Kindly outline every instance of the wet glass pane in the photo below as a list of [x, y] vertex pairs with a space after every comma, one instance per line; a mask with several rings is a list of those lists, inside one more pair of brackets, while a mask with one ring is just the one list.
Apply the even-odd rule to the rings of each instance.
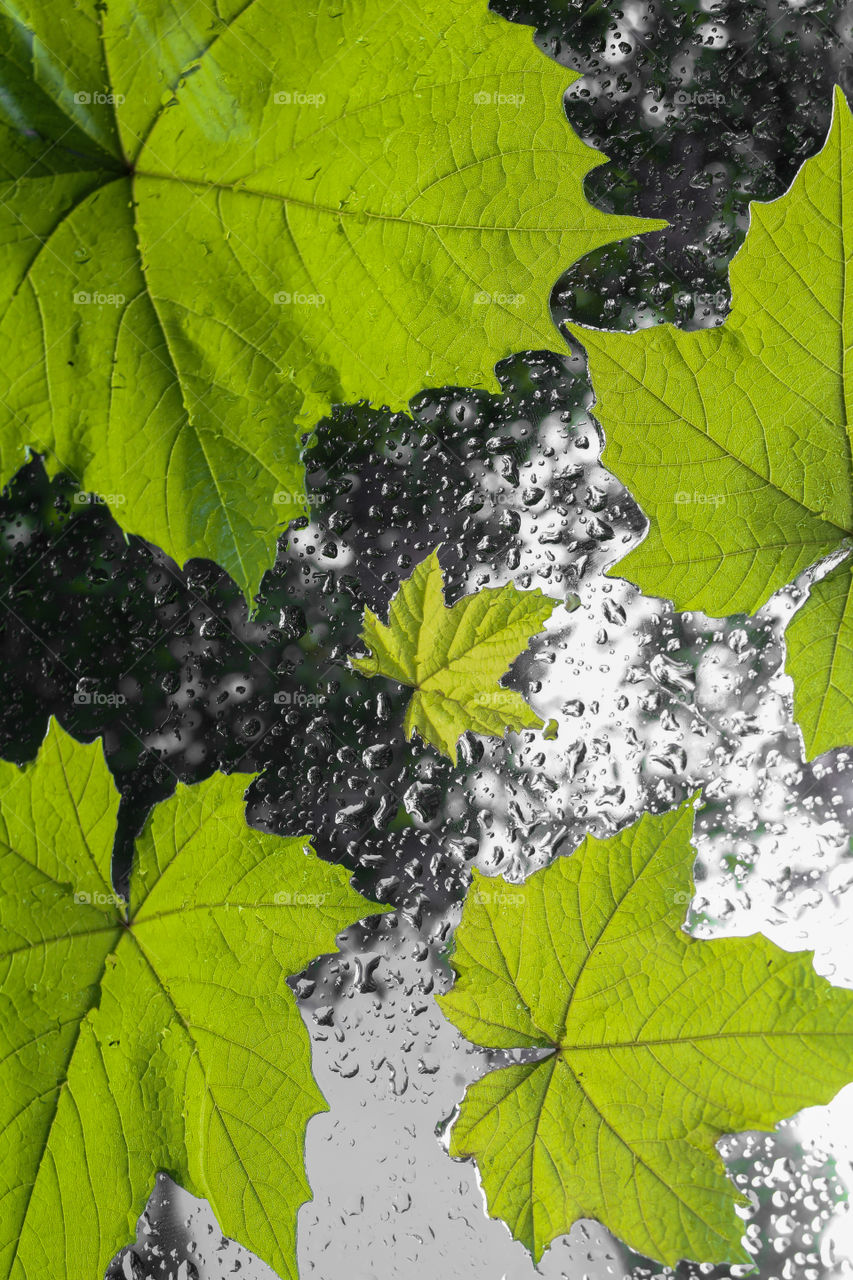
[[[338, 952], [288, 979], [310, 1034], [314, 1073], [330, 1109], [309, 1122], [305, 1162], [314, 1197], [298, 1213], [298, 1274], [323, 1280], [456, 1280], [650, 1280], [673, 1272], [631, 1252], [596, 1221], [584, 1221], [556, 1240], [538, 1267], [501, 1221], [488, 1217], [474, 1162], [450, 1160], [447, 1136], [466, 1086], [511, 1057], [469, 1044], [442, 1015], [432, 996], [452, 986], [449, 951], [473, 870], [517, 884], [575, 850], [586, 834], [607, 838], [647, 813], [665, 814], [700, 790], [695, 897], [683, 904], [693, 938], [766, 936], [788, 950], [813, 950], [818, 973], [853, 988], [850, 912], [853, 747], [805, 760], [786, 667], [785, 628], [829, 563], [805, 574], [754, 614], [714, 618], [683, 611], [606, 572], [646, 535], [647, 520], [631, 494], [601, 463], [604, 444], [582, 349], [560, 326], [569, 321], [620, 331], [668, 322], [690, 331], [722, 324], [729, 312], [728, 266], [747, 234], [749, 201], [777, 199], [827, 135], [833, 84], [851, 89], [852, 7], [843, 3], [575, 3], [571, 0], [492, 0], [491, 8], [560, 66], [581, 71], [564, 99], [569, 125], [610, 159], [586, 177], [585, 195], [604, 211], [667, 219], [668, 229], [594, 251], [543, 285], [555, 323], [552, 351], [520, 351], [496, 365], [498, 391], [457, 385], [423, 390], [403, 413], [365, 402], [338, 404], [302, 438], [307, 516], [283, 521], [274, 560], [250, 610], [240, 586], [212, 559], [178, 565], [160, 548], [124, 531], [121, 508], [81, 493], [76, 477], [34, 453], [0, 498], [1, 755], [19, 765], [34, 760], [51, 716], [79, 742], [100, 741], [121, 798], [111, 874], [118, 893], [130, 884], [134, 842], [155, 805], [217, 773], [246, 775], [245, 815], [250, 826], [277, 836], [308, 834], [320, 858], [347, 868], [358, 891], [394, 910], [344, 931]], [[411, 690], [387, 680], [364, 681], [351, 667], [367, 609], [384, 616], [403, 579], [437, 546], [449, 605], [484, 587], [538, 588], [565, 603], [516, 661], [507, 680], [557, 732], [462, 736], [456, 764], [402, 728]], [[718, 1149], [747, 1203], [739, 1212], [759, 1280], [832, 1280], [853, 1274], [853, 1234], [846, 1205], [853, 1182], [853, 1085], [827, 1106], [803, 1110], [771, 1131], [724, 1137]], [[163, 1169], [133, 1240], [111, 1262], [109, 1280], [271, 1278], [273, 1273], [221, 1229], [210, 1209], [174, 1183]], [[678, 1277], [741, 1277], [748, 1268], [679, 1263]]]

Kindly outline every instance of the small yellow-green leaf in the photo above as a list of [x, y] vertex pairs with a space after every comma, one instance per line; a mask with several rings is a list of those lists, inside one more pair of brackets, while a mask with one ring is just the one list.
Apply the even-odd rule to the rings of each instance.
[[455, 761], [459, 736], [467, 730], [499, 737], [508, 729], [541, 728], [543, 723], [518, 692], [501, 687], [499, 680], [560, 603], [537, 590], [521, 592], [510, 583], [500, 588], [488, 588], [462, 599], [449, 608], [444, 603], [442, 573], [436, 550], [417, 566], [411, 576], [402, 583], [389, 608], [387, 625], [367, 609], [361, 638], [370, 651], [369, 657], [350, 659], [352, 666], [366, 676], [382, 675], [416, 690], [407, 709], [404, 726], [408, 738], [417, 730], [421, 738]]
[[742, 1203], [714, 1145], [722, 1135], [750, 1129], [766, 1130], [804, 1106], [826, 1102], [853, 1077], [853, 992], [836, 989], [814, 972], [811, 953], [789, 954], [762, 937], [695, 942], [680, 927], [693, 886], [693, 802], [664, 817], [645, 816], [626, 832], [604, 841], [587, 838], [573, 857], [558, 860], [520, 886], [476, 874], [455, 939], [456, 985], [438, 1001], [446, 1015], [471, 1040], [485, 1047], [543, 1049], [541, 1059], [488, 1073], [468, 1090], [451, 1133], [451, 1155], [476, 1158], [491, 1214], [502, 1218], [538, 1261], [549, 1244], [581, 1218], [596, 1218], [635, 1251], [663, 1262], [749, 1262], [735, 1205]]

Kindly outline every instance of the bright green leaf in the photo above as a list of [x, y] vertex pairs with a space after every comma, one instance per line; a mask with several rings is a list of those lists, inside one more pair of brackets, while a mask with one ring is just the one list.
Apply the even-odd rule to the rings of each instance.
[[811, 589], [808, 598], [788, 626], [786, 634], [787, 651], [786, 670], [794, 679], [794, 714], [803, 734], [809, 756], [816, 756], [835, 747], [853, 742], [853, 570], [848, 562], [844, 562]]
[[622, 834], [604, 841], [587, 838], [572, 858], [562, 858], [518, 886], [476, 874], [455, 939], [456, 986], [439, 1000], [444, 1012], [468, 1038], [485, 1047], [544, 1049], [541, 1059], [491, 1072], [469, 1088], [451, 1132], [451, 1155], [476, 1158], [492, 1215], [501, 1217], [538, 1260], [552, 1240], [581, 1218], [597, 1218], [635, 1251], [673, 1266], [682, 1257], [698, 1262], [748, 1262], [735, 1205], [741, 1201], [714, 1146], [722, 1134], [765, 1129], [807, 1105], [827, 1102], [853, 1075], [853, 993], [834, 988], [814, 972], [811, 953], [787, 954], [762, 937], [697, 942], [683, 933], [684, 904], [692, 894], [692, 800], [672, 815], [644, 818]]
[[[648, 537], [617, 568], [648, 592], [670, 596], [678, 607], [716, 615], [756, 609], [800, 572], [853, 537], [853, 172], [853, 118], [839, 89], [829, 136], [820, 154], [806, 161], [788, 193], [770, 204], [752, 204], [750, 230], [731, 268], [732, 312], [723, 327], [689, 334], [664, 325], [630, 335], [575, 329], [587, 350], [599, 416], [608, 437], [603, 461], [630, 488], [652, 520]], [[845, 604], [850, 575], [845, 569], [831, 586], [817, 588], [796, 626], [787, 665], [797, 687], [796, 710], [810, 756], [853, 739], [853, 616]]]
[[246, 777], [217, 775], [158, 806], [138, 842], [130, 910], [113, 894], [108, 874], [118, 801], [99, 745], [80, 746], [53, 724], [35, 764], [24, 771], [0, 762], [0, 861], [5, 889], [0, 904], [0, 951], [3, 973], [0, 1055], [0, 1275], [5, 1280], [78, 1280], [100, 1276], [113, 1255], [135, 1237], [135, 1225], [159, 1170], [166, 1170], [190, 1191], [209, 1200], [223, 1229], [284, 1275], [295, 1275], [295, 1213], [310, 1194], [303, 1166], [305, 1124], [326, 1105], [311, 1075], [309, 1038], [285, 978], [335, 946], [336, 934], [375, 907], [350, 889], [345, 871], [305, 854], [302, 841], [280, 839], [248, 829], [242, 814]]
[[400, 409], [423, 385], [482, 384], [495, 361], [517, 350], [552, 344], [547, 289], [569, 262], [611, 239], [659, 224], [605, 216], [584, 201], [581, 180], [601, 158], [573, 135], [561, 114], [561, 94], [574, 76], [541, 56], [527, 34], [487, 11], [486, 0], [422, 0], [416, 11], [372, 0], [318, 6], [230, 0], [216, 8], [196, 0], [76, 0], [58, 7], [50, 0], [0, 0], [0, 336], [5, 356], [0, 367], [0, 482], [6, 483], [31, 445], [115, 503], [124, 526], [162, 546], [180, 562], [196, 554], [218, 559], [247, 591], [256, 585], [282, 522], [302, 509], [298, 438], [331, 404], [368, 398]]
[[501, 737], [507, 729], [542, 728], [543, 722], [517, 692], [501, 687], [499, 680], [560, 603], [537, 590], [520, 592], [511, 583], [499, 588], [487, 588], [462, 599], [449, 608], [444, 603], [442, 573], [436, 550], [418, 565], [410, 577], [404, 581], [390, 604], [387, 625], [367, 609], [361, 639], [371, 652], [369, 657], [350, 659], [351, 665], [366, 676], [380, 675], [416, 689], [405, 716], [404, 731], [410, 738], [416, 729], [421, 738], [455, 761], [459, 736], [466, 731]]

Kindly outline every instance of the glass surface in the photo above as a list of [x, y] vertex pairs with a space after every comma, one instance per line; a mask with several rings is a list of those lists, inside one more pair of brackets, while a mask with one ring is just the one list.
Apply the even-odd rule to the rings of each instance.
[[[449, 1160], [446, 1129], [466, 1086], [503, 1057], [471, 1047], [440, 1014], [431, 997], [451, 982], [446, 950], [473, 867], [517, 881], [575, 848], [585, 833], [613, 834], [646, 812], [665, 812], [703, 785], [706, 804], [697, 823], [697, 887], [688, 926], [697, 938], [763, 933], [787, 949], [814, 949], [819, 972], [853, 987], [850, 911], [853, 753], [839, 750], [804, 765], [784, 663], [783, 632], [808, 583], [783, 591], [756, 616], [717, 620], [678, 611], [604, 572], [644, 535], [645, 519], [631, 496], [599, 463], [603, 442], [582, 357], [566, 347], [564, 354], [522, 353], [499, 366], [500, 394], [454, 388], [423, 392], [409, 416], [349, 405], [318, 425], [306, 451], [311, 518], [285, 531], [250, 618], [239, 588], [215, 565], [197, 560], [182, 571], [157, 549], [121, 533], [105, 505], [76, 503], [70, 478], [48, 479], [38, 458], [23, 468], [2, 501], [2, 756], [20, 762], [33, 759], [51, 714], [81, 741], [101, 737], [122, 798], [115, 861], [116, 885], [126, 885], [133, 839], [154, 802], [218, 770], [260, 775], [247, 788], [248, 821], [275, 834], [310, 833], [319, 856], [351, 868], [357, 889], [400, 910], [343, 935], [342, 950], [291, 981], [311, 1035], [316, 1077], [331, 1109], [308, 1125], [307, 1170], [315, 1197], [299, 1213], [299, 1274], [321, 1280], [497, 1280], [641, 1278], [670, 1274], [629, 1252], [596, 1223], [581, 1223], [553, 1245], [538, 1269], [501, 1222], [487, 1218], [474, 1164]], [[585, 73], [566, 94], [570, 124], [612, 159], [588, 179], [587, 195], [603, 209], [668, 218], [670, 229], [588, 256], [553, 285], [553, 315], [619, 329], [669, 320], [689, 329], [719, 323], [728, 310], [727, 269], [747, 229], [749, 199], [775, 199], [826, 135], [832, 82], [851, 85], [851, 6], [840, 3], [675, 3], [610, 5], [492, 0], [497, 13], [534, 27], [542, 53]], [[346, 667], [366, 606], [382, 612], [410, 567], [440, 543], [450, 602], [479, 587], [513, 582], [578, 600], [514, 665], [510, 683], [561, 730], [553, 742], [527, 732], [509, 742], [465, 736], [456, 767], [401, 734], [406, 694], [360, 681]], [[829, 1280], [853, 1274], [853, 1230], [844, 1200], [853, 1185], [853, 1086], [828, 1107], [807, 1110], [769, 1134], [724, 1139], [719, 1148], [751, 1206], [742, 1212], [760, 1280]], [[207, 1208], [161, 1176], [136, 1238], [111, 1266], [110, 1277], [257, 1280], [272, 1273], [222, 1234]], [[739, 1276], [744, 1270], [681, 1264], [678, 1276]]]

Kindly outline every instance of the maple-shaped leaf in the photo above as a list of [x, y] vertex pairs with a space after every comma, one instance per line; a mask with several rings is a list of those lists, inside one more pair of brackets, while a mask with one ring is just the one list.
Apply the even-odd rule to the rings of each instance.
[[160, 1170], [209, 1201], [223, 1229], [284, 1275], [295, 1275], [296, 1209], [311, 1196], [302, 1161], [306, 1123], [326, 1105], [312, 1077], [308, 1034], [285, 978], [334, 947], [337, 933], [377, 907], [351, 890], [344, 870], [305, 854], [302, 842], [263, 835], [245, 826], [242, 800], [247, 778], [217, 776], [158, 805], [138, 841], [129, 907], [116, 897], [108, 879], [118, 800], [99, 745], [79, 746], [53, 723], [35, 764], [23, 771], [0, 762], [0, 859], [4, 889], [0, 904], [0, 953], [3, 971], [0, 1069], [0, 1276], [14, 1280], [36, 1277], [69, 1280], [100, 1276], [115, 1253], [135, 1237], [135, 1224]]
[[[680, 609], [700, 609], [711, 615], [754, 611], [806, 567], [842, 547], [853, 534], [853, 356], [853, 117], [838, 89], [830, 132], [822, 152], [805, 162], [788, 192], [773, 203], [751, 205], [750, 230], [731, 267], [732, 311], [723, 327], [689, 334], [663, 325], [630, 335], [573, 329], [587, 350], [597, 407], [607, 438], [604, 463], [628, 486], [651, 519], [649, 534], [612, 572], [630, 577], [646, 592], [669, 596]], [[814, 591], [789, 632], [788, 670], [795, 682], [795, 710], [810, 757], [853, 739], [853, 577], [846, 563]]]
[[680, 927], [693, 886], [693, 806], [660, 817], [645, 816], [631, 828], [607, 841], [587, 838], [577, 851], [517, 885], [475, 874], [455, 938], [456, 985], [439, 1001], [445, 1014], [472, 1042], [497, 1049], [543, 1049], [541, 1058], [491, 1072], [469, 1088], [451, 1131], [450, 1154], [476, 1158], [491, 1214], [502, 1218], [538, 1261], [552, 1240], [583, 1218], [596, 1218], [635, 1251], [663, 1262], [748, 1262], [735, 1205], [742, 1202], [714, 1145], [722, 1134], [767, 1129], [804, 1106], [826, 1102], [853, 1077], [853, 993], [831, 987], [812, 967], [812, 953], [789, 954], [762, 937], [695, 942]]
[[520, 592], [511, 583], [499, 588], [486, 588], [447, 607], [443, 595], [443, 577], [436, 549], [404, 580], [389, 607], [387, 624], [366, 609], [361, 639], [370, 651], [369, 657], [349, 659], [352, 666], [366, 676], [384, 676], [416, 690], [405, 713], [404, 730], [409, 739], [416, 730], [422, 739], [456, 762], [459, 735], [467, 731], [501, 737], [507, 729], [542, 728], [543, 722], [517, 692], [501, 687], [499, 680], [560, 603], [536, 590]]
[[608, 240], [661, 224], [604, 215], [583, 198], [582, 179], [603, 158], [572, 135], [561, 110], [562, 92], [575, 76], [542, 57], [527, 34], [487, 11], [485, 0], [423, 0], [414, 12], [376, 0], [282, 6], [273, 0], [215, 6], [190, 0], [86, 0], [63, 4], [61, 23], [54, 0], [0, 1], [0, 331], [4, 354], [0, 369], [0, 484], [17, 470], [29, 445], [110, 500], [124, 527], [164, 547], [179, 563], [194, 555], [217, 559], [247, 591], [256, 585], [282, 522], [304, 509], [299, 437], [332, 403], [368, 399], [401, 409], [425, 385], [478, 384], [498, 358], [551, 342], [547, 289], [565, 265]]

